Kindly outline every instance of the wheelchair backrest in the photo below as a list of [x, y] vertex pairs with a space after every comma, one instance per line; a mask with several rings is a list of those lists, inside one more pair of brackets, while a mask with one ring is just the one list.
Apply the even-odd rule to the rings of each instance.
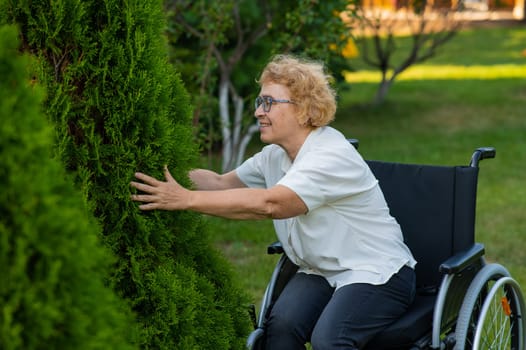
[[470, 248], [474, 243], [476, 198], [478, 167], [462, 166], [456, 166], [452, 167], [395, 163], [376, 161], [367, 161], [371, 169], [378, 180], [392, 214], [398, 221], [401, 226], [406, 244], [408, 245], [418, 263], [416, 267], [417, 283], [418, 288], [431, 288], [438, 287], [442, 277], [439, 272], [439, 267], [442, 262], [459, 251]]

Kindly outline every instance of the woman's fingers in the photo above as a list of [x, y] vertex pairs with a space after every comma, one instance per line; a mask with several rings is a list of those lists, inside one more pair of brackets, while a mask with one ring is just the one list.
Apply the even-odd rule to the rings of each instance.
[[158, 209], [158, 204], [154, 203], [147, 203], [139, 205], [139, 209], [145, 211]]
[[140, 191], [147, 193], [154, 193], [155, 189], [156, 188], [149, 185], [146, 185], [146, 184], [133, 181], [129, 184], [133, 187]]
[[142, 210], [152, 210], [156, 209], [169, 210], [179, 210], [184, 209], [187, 198], [186, 194], [188, 191], [178, 184], [171, 174], [166, 165], [164, 168], [165, 181], [161, 181], [154, 178], [143, 173], [138, 172], [134, 174], [138, 181], [131, 181], [129, 185], [141, 192], [140, 193], [132, 194], [131, 200], [142, 203], [138, 206]]
[[152, 177], [140, 172], [136, 172], [135, 175], [135, 177], [139, 180], [143, 181], [143, 182], [153, 186], [158, 186], [160, 182], [156, 179]]
[[155, 197], [151, 195], [141, 194], [134, 194], [130, 197], [135, 201], [146, 202], [151, 202], [155, 200]]
[[139, 172], [135, 173], [135, 177], [144, 182], [139, 182], [133, 181], [129, 183], [134, 188], [143, 193], [144, 194], [131, 194], [131, 200], [139, 202], [144, 202], [138, 207], [142, 210], [150, 210], [155, 209], [157, 200], [155, 196], [158, 185], [159, 186], [160, 182], [154, 178], [142, 173]]
[[172, 175], [171, 174], [166, 164], [164, 167], [164, 171], [165, 179], [169, 182], [176, 182]]

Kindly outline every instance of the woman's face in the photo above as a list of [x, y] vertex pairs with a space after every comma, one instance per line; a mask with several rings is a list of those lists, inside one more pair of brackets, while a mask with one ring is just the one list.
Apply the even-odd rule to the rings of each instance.
[[[296, 104], [300, 101], [292, 101], [294, 103], [280, 102], [272, 102], [269, 112], [264, 111], [264, 104], [261, 104], [255, 111], [255, 116], [259, 121], [260, 138], [262, 142], [266, 143], [279, 145], [286, 149], [290, 146], [294, 146], [299, 142], [302, 144], [310, 129], [302, 125], [298, 121]], [[274, 83], [267, 83], [261, 85], [260, 97], [270, 97], [275, 100], [286, 100], [291, 101], [290, 91], [286, 86]]]

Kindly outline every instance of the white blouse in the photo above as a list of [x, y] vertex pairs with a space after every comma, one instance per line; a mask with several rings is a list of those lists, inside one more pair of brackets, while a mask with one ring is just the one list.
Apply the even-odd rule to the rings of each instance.
[[323, 276], [335, 288], [354, 283], [383, 284], [404, 265], [414, 268], [416, 262], [408, 248], [404, 243], [400, 226], [389, 213], [389, 209], [376, 179], [363, 159], [357, 151], [340, 132], [331, 127], [322, 127], [312, 131], [302, 146], [293, 164], [283, 149], [276, 145], [268, 145], [236, 169], [237, 176], [249, 187], [268, 188], [278, 184], [285, 186], [295, 192], [304, 202], [308, 208], [308, 213], [296, 217], [274, 221], [276, 233], [288, 257], [300, 267], [299, 271]]

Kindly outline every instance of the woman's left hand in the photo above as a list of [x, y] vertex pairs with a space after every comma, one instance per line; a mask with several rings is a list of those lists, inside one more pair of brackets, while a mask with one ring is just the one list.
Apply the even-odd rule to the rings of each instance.
[[129, 184], [144, 194], [135, 194], [131, 196], [131, 200], [144, 203], [138, 206], [142, 210], [153, 210], [157, 209], [164, 210], [183, 210], [187, 208], [187, 204], [189, 200], [190, 192], [175, 181], [168, 169], [166, 165], [164, 168], [165, 181], [160, 181], [150, 176], [139, 172], [135, 173], [135, 177], [143, 183], [133, 181]]

